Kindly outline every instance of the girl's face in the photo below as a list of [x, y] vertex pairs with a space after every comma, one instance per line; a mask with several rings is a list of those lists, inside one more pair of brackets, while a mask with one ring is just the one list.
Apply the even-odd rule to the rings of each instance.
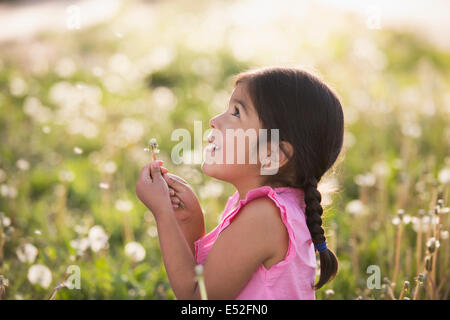
[[[260, 163], [257, 151], [257, 138], [261, 127], [259, 118], [248, 94], [245, 83], [239, 83], [233, 91], [227, 108], [224, 112], [217, 115], [210, 120], [211, 132], [208, 140], [213, 143], [208, 146], [205, 150], [205, 160], [202, 164], [202, 169], [205, 174], [212, 177], [235, 184], [244, 179], [259, 179], [260, 175]], [[214, 145], [219, 147], [214, 151]], [[239, 152], [241, 159], [238, 158]]]

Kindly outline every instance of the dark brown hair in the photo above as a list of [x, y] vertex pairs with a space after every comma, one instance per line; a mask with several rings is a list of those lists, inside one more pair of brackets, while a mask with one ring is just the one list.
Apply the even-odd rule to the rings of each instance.
[[[332, 167], [339, 155], [343, 145], [344, 123], [343, 111], [338, 97], [331, 89], [315, 76], [301, 69], [288, 67], [265, 67], [242, 72], [236, 76], [234, 85], [241, 83], [245, 84], [252, 102], [256, 109], [263, 128], [268, 129], [279, 129], [279, 142], [286, 141], [292, 145], [294, 153], [289, 156], [281, 144], [279, 149], [290, 157], [288, 163], [280, 168], [277, 174], [266, 176], [266, 184], [301, 188], [304, 192], [306, 222], [314, 244], [319, 244], [326, 240], [322, 223], [323, 209], [321, 203], [321, 193], [317, 190], [317, 186], [323, 175]], [[320, 278], [314, 288], [318, 289], [335, 277], [338, 270], [338, 263], [336, 255], [328, 249], [320, 253]]]

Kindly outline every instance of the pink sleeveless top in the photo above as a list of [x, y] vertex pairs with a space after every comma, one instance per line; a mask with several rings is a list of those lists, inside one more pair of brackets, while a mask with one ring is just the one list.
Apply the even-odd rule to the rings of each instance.
[[209, 252], [220, 232], [228, 226], [243, 206], [253, 199], [266, 196], [272, 200], [280, 210], [281, 217], [287, 229], [289, 236], [289, 245], [287, 253], [284, 259], [267, 270], [262, 263], [256, 270], [244, 288], [235, 299], [240, 300], [299, 300], [304, 299], [315, 300], [315, 292], [313, 288], [316, 274], [316, 256], [310, 233], [306, 224], [304, 194], [302, 189], [287, 187], [273, 188], [269, 186], [263, 186], [250, 190], [247, 194], [245, 199], [238, 202], [239, 196], [237, 191], [230, 197], [222, 214], [220, 222], [215, 229], [206, 234], [195, 242], [195, 260], [200, 264], [204, 264]]

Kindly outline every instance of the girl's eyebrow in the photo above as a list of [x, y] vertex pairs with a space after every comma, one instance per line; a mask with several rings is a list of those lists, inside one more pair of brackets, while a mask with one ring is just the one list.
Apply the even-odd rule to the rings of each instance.
[[235, 98], [234, 97], [231, 101], [237, 102], [238, 104], [242, 105], [243, 108], [245, 113], [246, 113], [247, 117], [248, 115], [248, 110], [244, 103], [240, 100]]

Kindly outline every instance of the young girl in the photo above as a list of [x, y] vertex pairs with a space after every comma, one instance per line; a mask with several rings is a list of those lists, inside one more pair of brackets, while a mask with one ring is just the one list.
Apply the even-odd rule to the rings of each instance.
[[[210, 157], [220, 149], [224, 160], [230, 150], [225, 140], [215, 140], [218, 136], [225, 137], [226, 129], [270, 129], [279, 129], [279, 147], [282, 151], [277, 153], [276, 161], [238, 164], [224, 161], [220, 164], [203, 162], [202, 169], [206, 175], [234, 184], [236, 191], [227, 203], [217, 227], [205, 236], [203, 213], [197, 198], [189, 185], [182, 179], [167, 172], [160, 161], [155, 161], [143, 168], [136, 189], [137, 196], [154, 213], [163, 258], [167, 274], [174, 293], [178, 299], [200, 299], [199, 287], [196, 282], [194, 269], [197, 264], [203, 265], [205, 283], [208, 299], [315, 299], [315, 290], [321, 287], [336, 275], [338, 267], [336, 256], [327, 247], [322, 222], [321, 193], [316, 189], [320, 179], [332, 166], [340, 153], [343, 142], [344, 120], [341, 105], [335, 93], [315, 76], [296, 68], [278, 67], [265, 67], [238, 74], [227, 110], [211, 119], [212, 134], [208, 139], [211, 144], [206, 153]], [[258, 138], [254, 139], [250, 137], [245, 149], [246, 158], [258, 148], [267, 147], [271, 142], [270, 136], [267, 146], [260, 146]], [[320, 253], [320, 278], [315, 286], [316, 266], [315, 249]], [[267, 166], [279, 168], [275, 175], [262, 175], [260, 170]]]

